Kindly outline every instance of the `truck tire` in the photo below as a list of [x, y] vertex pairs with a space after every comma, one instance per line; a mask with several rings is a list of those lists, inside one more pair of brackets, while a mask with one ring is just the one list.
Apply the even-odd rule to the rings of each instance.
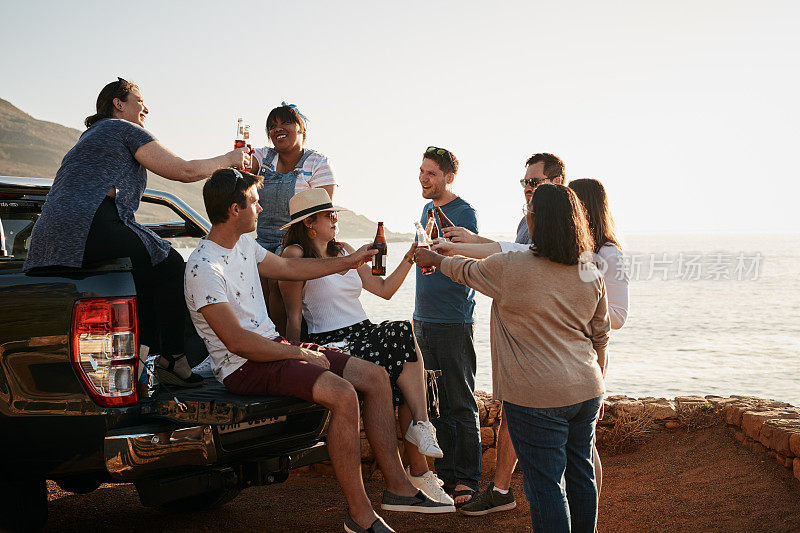
[[78, 477], [74, 477], [62, 479], [56, 479], [55, 481], [62, 490], [78, 494], [88, 494], [99, 488], [102, 483], [94, 477]]
[[23, 531], [38, 530], [44, 527], [47, 520], [48, 511], [47, 490], [45, 479], [41, 477], [25, 477], [21, 475], [13, 475], [0, 471], [0, 494], [4, 494], [0, 501], [0, 531]]
[[221, 506], [232, 500], [240, 493], [241, 489], [237, 487], [218, 489], [161, 504], [161, 508], [167, 511], [179, 513], [210, 509]]

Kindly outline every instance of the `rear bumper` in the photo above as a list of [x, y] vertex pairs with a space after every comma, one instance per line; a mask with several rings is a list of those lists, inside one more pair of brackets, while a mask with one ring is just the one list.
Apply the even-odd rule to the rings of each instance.
[[327, 446], [323, 443], [317, 442], [321, 432], [310, 433], [290, 447], [285, 439], [282, 446], [275, 442], [258, 447], [252, 447], [234, 456], [225, 454], [220, 458], [218, 451], [224, 449], [220, 434], [209, 425], [199, 425], [165, 431], [161, 428], [150, 431], [131, 432], [107, 435], [104, 441], [104, 457], [106, 469], [113, 478], [122, 481], [136, 481], [146, 478], [155, 478], [173, 474], [176, 470], [185, 471], [205, 470], [223, 464], [238, 470], [238, 477], [252, 484], [268, 484], [284, 479], [290, 470], [328, 459]]
[[106, 469], [113, 478], [123, 481], [132, 481], [159, 471], [172, 469], [178, 467], [196, 467], [211, 466], [217, 462], [217, 447], [211, 425], [201, 425], [160, 432], [141, 432], [106, 435], [104, 442], [104, 456]]

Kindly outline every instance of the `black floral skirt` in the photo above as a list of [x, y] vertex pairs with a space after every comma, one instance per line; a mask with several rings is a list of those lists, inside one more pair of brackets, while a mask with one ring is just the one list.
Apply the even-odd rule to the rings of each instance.
[[366, 320], [351, 326], [327, 332], [308, 334], [308, 341], [322, 345], [343, 341], [349, 344], [348, 352], [352, 355], [381, 366], [388, 372], [392, 387], [393, 399], [395, 407], [404, 402], [396, 383], [406, 361], [413, 362], [417, 361], [417, 357], [411, 323], [407, 321], [385, 321], [379, 324], [374, 324]]

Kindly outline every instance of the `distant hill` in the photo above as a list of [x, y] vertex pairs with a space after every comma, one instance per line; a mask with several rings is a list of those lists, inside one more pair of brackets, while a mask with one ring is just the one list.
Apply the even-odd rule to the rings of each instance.
[[[16, 107], [6, 100], [0, 99], [0, 175], [38, 177], [54, 177], [66, 152], [73, 147], [82, 132], [78, 130], [54, 123], [36, 119]], [[205, 214], [201, 184], [185, 184], [164, 179], [150, 172], [147, 185], [151, 188], [167, 191], [180, 197], [201, 214]], [[364, 216], [348, 210], [342, 212], [340, 218], [341, 240], [371, 239], [375, 235], [377, 224]], [[388, 241], [405, 241], [413, 239], [413, 235], [393, 232], [387, 230], [386, 235]], [[142, 222], [149, 218], [145, 215]]]

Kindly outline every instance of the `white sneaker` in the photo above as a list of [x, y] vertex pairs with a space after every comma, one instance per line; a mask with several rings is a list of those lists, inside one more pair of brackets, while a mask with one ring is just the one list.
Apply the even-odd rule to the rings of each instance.
[[411, 424], [405, 435], [405, 439], [416, 446], [421, 454], [431, 457], [438, 458], [443, 458], [443, 453], [438, 444], [436, 437], [436, 430], [432, 423], [428, 421], [420, 421], [415, 424]]
[[454, 501], [442, 488], [444, 482], [437, 477], [432, 471], [428, 471], [421, 476], [413, 476], [410, 472], [410, 465], [406, 470], [407, 477], [413, 485], [424, 493], [431, 499], [439, 503], [453, 505]]

